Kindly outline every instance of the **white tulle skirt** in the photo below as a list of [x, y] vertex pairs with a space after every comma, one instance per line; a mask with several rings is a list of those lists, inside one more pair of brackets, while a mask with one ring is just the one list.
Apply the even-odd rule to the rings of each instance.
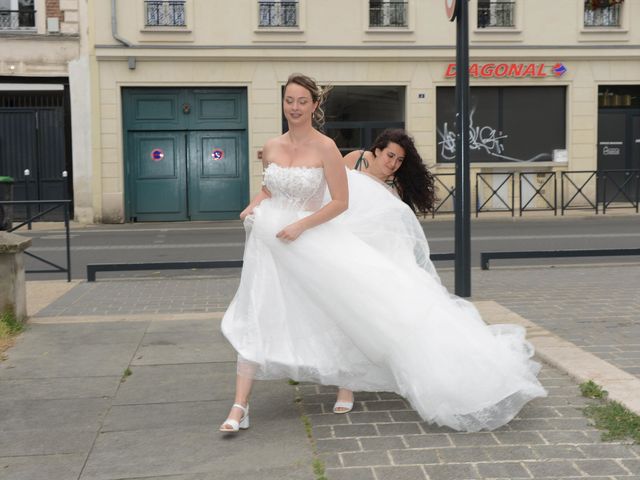
[[405, 397], [424, 420], [466, 431], [497, 428], [511, 420], [527, 401], [547, 394], [536, 378], [540, 366], [532, 360], [533, 349], [525, 339], [524, 328], [514, 325], [487, 326], [471, 303], [451, 295], [442, 285], [429, 259], [429, 248], [420, 225], [410, 209], [386, 190], [384, 186], [364, 174], [349, 171], [350, 209], [336, 219], [306, 231], [295, 242], [285, 243], [276, 238], [277, 231], [309, 212], [302, 212], [265, 200], [245, 222], [247, 234], [242, 275], [238, 290], [223, 319], [222, 331], [239, 354], [239, 373], [265, 379], [284, 378], [341, 386], [357, 391], [393, 391]]

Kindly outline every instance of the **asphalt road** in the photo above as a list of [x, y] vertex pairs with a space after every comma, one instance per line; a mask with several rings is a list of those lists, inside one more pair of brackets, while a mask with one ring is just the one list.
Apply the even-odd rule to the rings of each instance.
[[[211, 260], [233, 260], [242, 258], [245, 234], [239, 221], [223, 222], [157, 223], [143, 223], [119, 225], [98, 225], [71, 229], [72, 278], [77, 279], [86, 278], [85, 267], [90, 263], [157, 262]], [[472, 220], [472, 267], [479, 267], [480, 252], [491, 251], [603, 248], [640, 248], [640, 214], [625, 215], [531, 218], [481, 218]], [[65, 232], [58, 227], [45, 230], [38, 226], [31, 231], [24, 229], [14, 232], [33, 238], [33, 244], [29, 251], [54, 263], [65, 265]], [[427, 219], [422, 222], [433, 253], [445, 253], [454, 251], [454, 219]], [[548, 259], [533, 259], [492, 261], [492, 268], [503, 266], [596, 263], [640, 263], [640, 257], [610, 257], [606, 258]], [[100, 274], [100, 278], [116, 277], [185, 275], [185, 271], [165, 272], [129, 272]], [[29, 279], [65, 278], [63, 273], [29, 273]], [[27, 269], [51, 268], [32, 259], [27, 259]], [[437, 268], [450, 268], [453, 262], [438, 262]], [[199, 270], [193, 273], [207, 274], [212, 272]]]

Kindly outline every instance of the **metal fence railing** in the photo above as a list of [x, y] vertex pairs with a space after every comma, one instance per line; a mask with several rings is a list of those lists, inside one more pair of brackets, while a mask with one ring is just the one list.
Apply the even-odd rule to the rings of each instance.
[[607, 170], [600, 173], [601, 177], [602, 195], [603, 199], [602, 206], [603, 215], [609, 208], [634, 208], [637, 214], [639, 209], [640, 191], [640, 170]]
[[31, 30], [35, 29], [35, 20], [36, 10], [8, 10], [0, 9], [0, 30]]
[[[475, 174], [475, 215], [488, 212], [506, 212], [514, 216], [517, 209], [520, 216], [528, 212], [550, 211], [555, 215], [574, 210], [591, 210], [598, 214], [613, 209], [633, 209], [636, 213], [640, 213], [640, 169], [628, 169], [626, 170], [582, 170], [557, 172], [543, 171], [479, 172]], [[455, 173], [439, 173], [434, 175], [434, 186], [436, 199], [431, 216], [454, 213], [455, 191]]]
[[172, 1], [164, 0], [145, 0], [146, 18], [146, 26], [153, 26], [170, 27], [177, 26], [179, 27], [186, 26], [185, 9], [185, 1], [176, 0]]
[[398, 1], [383, 2], [381, 1], [371, 1], [369, 4], [369, 27], [404, 27], [408, 26], [408, 15], [407, 11], [408, 7], [408, 2]]
[[260, 1], [258, 5], [259, 11], [259, 27], [294, 27], [298, 26], [298, 3], [294, 1]]
[[478, 7], [478, 28], [507, 27], [513, 27], [515, 24], [515, 1], [499, 1], [487, 3], [479, 2]]
[[[515, 193], [515, 172], [502, 172], [498, 173], [476, 173], [476, 217], [482, 212], [509, 211], [514, 217]], [[488, 190], [488, 194], [481, 204], [481, 191]], [[490, 178], [492, 182], [486, 180]], [[497, 182], [492, 181], [497, 178]], [[488, 203], [493, 200], [492, 204]]]
[[30, 226], [33, 221], [41, 218], [57, 209], [62, 209], [64, 221], [66, 246], [66, 266], [62, 266], [39, 256], [26, 250], [22, 253], [50, 267], [50, 269], [27, 269], [25, 273], [40, 273], [61, 272], [67, 274], [67, 281], [71, 282], [71, 263], [70, 240], [70, 210], [71, 200], [35, 200], [27, 201], [23, 200], [21, 201], [0, 201], [0, 207], [12, 209], [15, 206], [39, 207], [44, 205], [44, 209], [16, 225], [12, 225], [8, 232], [13, 232], [25, 226]]
[[609, 6], [600, 8], [590, 8], [589, 4], [592, 0], [585, 0], [584, 19], [584, 27], [619, 27], [621, 24], [621, 16], [622, 4], [613, 4]]
[[[536, 211], [551, 210], [557, 216], [557, 191], [556, 172], [519, 172], [519, 189], [520, 193], [519, 200], [519, 215], [522, 216], [523, 211]], [[525, 190], [523, 186], [529, 190], [528, 198], [525, 197]], [[539, 200], [541, 205], [536, 206], [535, 201]], [[547, 191], [552, 188], [552, 194]]]

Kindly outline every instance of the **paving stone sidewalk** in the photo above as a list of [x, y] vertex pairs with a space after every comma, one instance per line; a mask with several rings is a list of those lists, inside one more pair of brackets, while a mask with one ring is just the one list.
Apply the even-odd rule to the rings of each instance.
[[235, 354], [220, 333], [217, 320], [112, 321], [106, 316], [102, 322], [32, 324], [7, 353], [8, 359], [0, 363], [0, 478], [4, 480], [213, 480], [229, 479], [252, 480], [287, 480], [312, 479], [312, 450], [294, 402], [294, 389], [284, 381], [259, 382], [251, 407], [252, 425], [250, 431], [234, 437], [216, 431], [232, 404], [235, 379]]
[[[640, 378], [640, 290], [639, 286], [640, 267], [636, 265], [601, 266], [542, 268], [494, 268], [488, 271], [474, 269], [472, 273], [472, 286], [473, 300], [494, 300], [561, 337]], [[83, 283], [39, 313], [39, 316], [107, 315], [118, 314], [211, 312], [225, 310], [238, 285], [238, 272], [228, 271], [222, 275], [164, 280], [111, 280], [94, 283]], [[451, 289], [453, 284], [453, 272], [448, 268], [440, 271], [442, 282]]]
[[640, 446], [602, 442], [600, 432], [591, 427], [580, 409], [589, 402], [580, 395], [574, 381], [555, 369], [546, 366], [541, 373], [542, 382], [549, 392], [549, 397], [531, 402], [507, 425], [493, 432], [463, 433], [423, 423], [402, 398], [390, 393], [361, 393], [356, 396], [356, 407], [352, 413], [341, 415], [330, 414], [335, 397], [335, 388], [313, 385], [302, 386], [305, 407], [309, 412], [318, 448], [327, 466], [328, 478], [332, 480], [394, 480], [525, 479], [640, 479]]
[[[231, 381], [224, 385], [214, 379], [234, 377], [230, 348], [220, 343], [218, 317], [212, 313], [224, 309], [237, 287], [237, 274], [218, 277], [161, 280], [125, 280], [82, 283], [38, 314], [37, 319], [63, 323], [34, 326], [10, 353], [9, 363], [0, 363], [0, 389], [14, 393], [0, 403], [0, 419], [0, 478], [5, 464], [21, 474], [8, 479], [69, 478], [202, 480], [216, 478], [266, 478], [250, 470], [258, 463], [277, 460], [301, 470], [273, 470], [283, 478], [314, 478], [308, 469], [311, 447], [304, 436], [288, 384], [264, 384], [254, 397], [256, 408], [252, 429], [232, 443], [222, 443], [211, 428], [211, 420], [225, 414], [232, 389]], [[545, 365], [540, 377], [550, 396], [529, 403], [512, 422], [495, 432], [461, 433], [424, 424], [402, 399], [391, 393], [358, 393], [355, 412], [342, 416], [329, 413], [335, 397], [335, 388], [307, 384], [298, 386], [329, 480], [454, 479], [640, 479], [640, 445], [600, 441], [600, 432], [591, 426], [580, 410], [586, 403], [573, 380], [556, 369]], [[585, 267], [501, 269], [473, 272], [474, 299], [492, 299], [565, 338], [638, 375], [625, 361], [638, 351], [638, 267]], [[66, 321], [104, 314], [138, 318], [144, 315], [192, 314], [202, 320], [65, 324]], [[249, 455], [262, 442], [284, 448], [277, 454]], [[85, 458], [84, 467], [68, 476], [59, 476], [60, 468]], [[48, 378], [25, 376], [19, 364], [40, 372]], [[449, 270], [441, 271], [444, 284], [451, 285], [453, 273]], [[133, 375], [121, 384], [121, 374], [129, 364]], [[95, 373], [92, 381], [82, 381], [87, 370]], [[290, 433], [278, 429], [282, 422], [292, 426]], [[94, 437], [90, 448], [80, 439]], [[99, 339], [104, 337], [113, 348], [106, 348]], [[229, 466], [229, 470], [215, 470], [216, 465]], [[36, 396], [36, 403], [30, 404], [24, 399]], [[62, 415], [54, 415], [61, 400]], [[229, 465], [213, 458], [230, 458]], [[64, 341], [73, 331], [78, 337]]]

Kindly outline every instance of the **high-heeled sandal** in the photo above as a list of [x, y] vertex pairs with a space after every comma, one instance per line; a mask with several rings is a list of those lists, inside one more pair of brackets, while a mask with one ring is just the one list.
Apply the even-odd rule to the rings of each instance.
[[[236, 407], [243, 411], [243, 415], [240, 421], [235, 420], [228, 417], [219, 428], [220, 432], [227, 433], [237, 433], [241, 429], [248, 429], [250, 425], [249, 422], [249, 404], [245, 408], [242, 404], [234, 403], [232, 408]], [[226, 425], [232, 428], [225, 428]]]

